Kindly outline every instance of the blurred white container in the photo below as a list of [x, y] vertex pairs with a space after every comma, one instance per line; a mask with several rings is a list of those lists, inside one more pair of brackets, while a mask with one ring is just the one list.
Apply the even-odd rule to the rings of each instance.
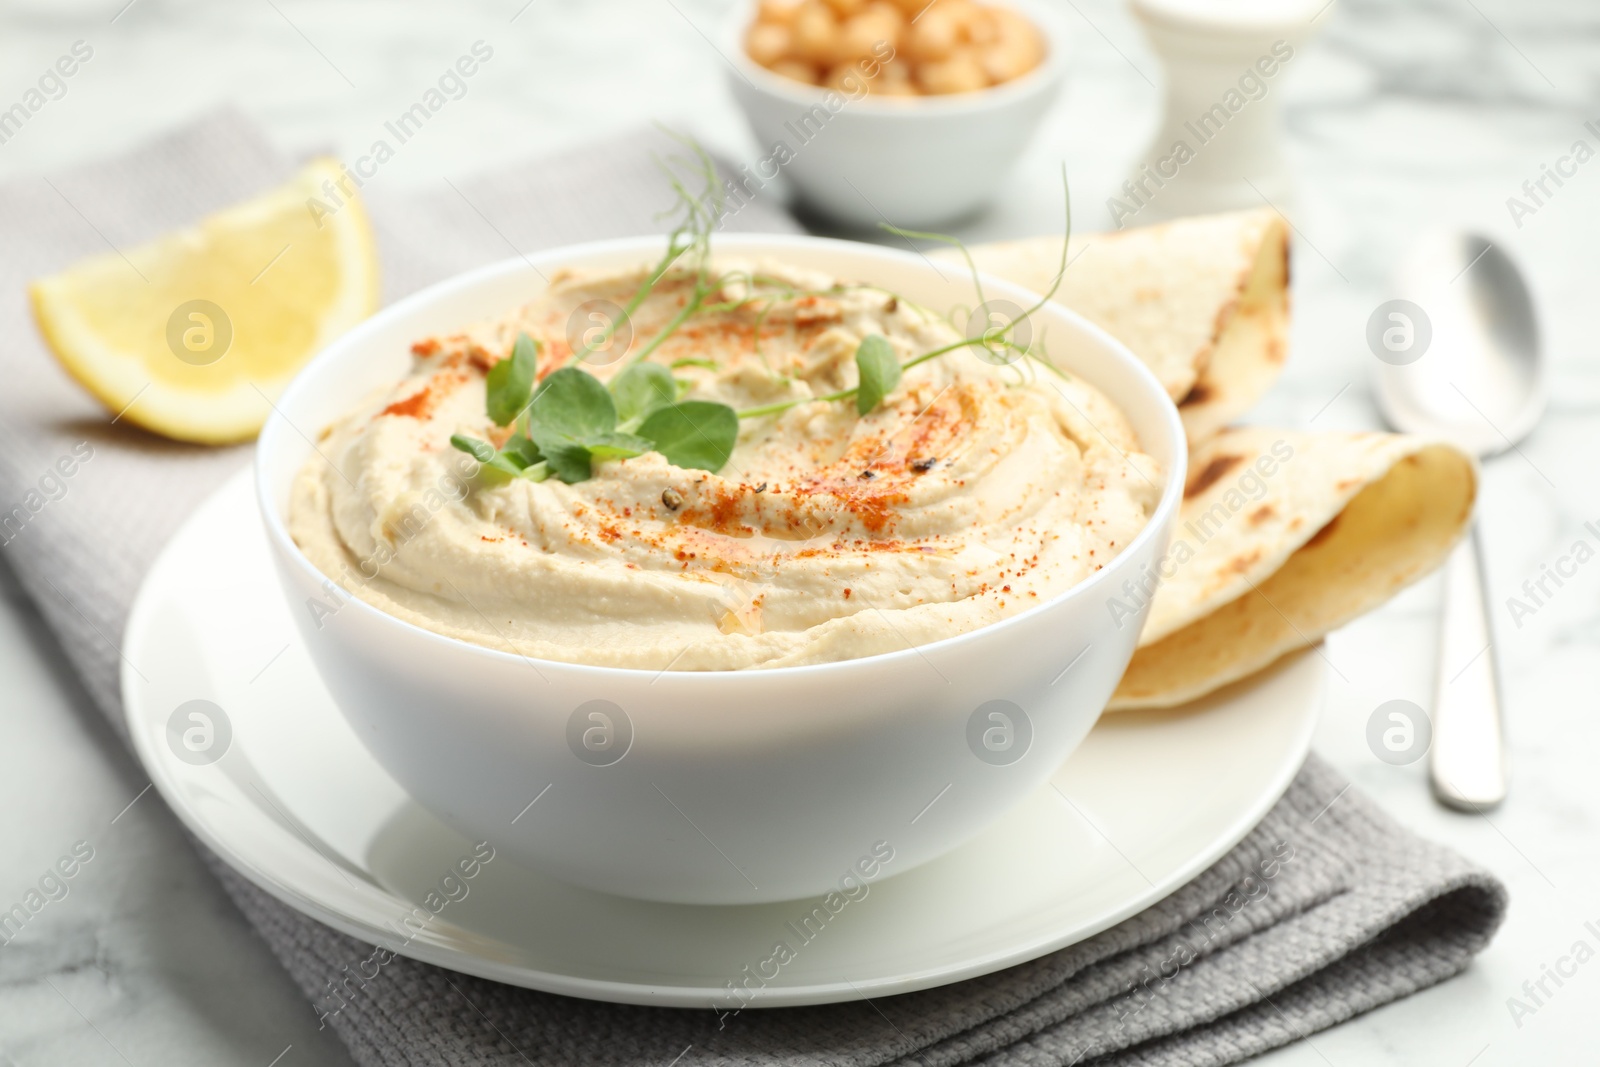
[[[1063, 33], [1056, 13], [1035, 0], [1003, 0], [1031, 20], [1046, 38], [1048, 54], [1038, 67], [1014, 81], [970, 93], [908, 98], [865, 95], [854, 99], [778, 75], [749, 59], [742, 39], [755, 15], [755, 4], [740, 4], [725, 28], [721, 48], [731, 65], [729, 83], [764, 154], [752, 170], [751, 187], [758, 189], [786, 175], [802, 205], [837, 222], [868, 229], [886, 221], [915, 229], [937, 226], [976, 212], [992, 199], [1013, 164], [1031, 140], [1043, 115], [1058, 95], [1065, 68]], [[787, 151], [773, 153], [780, 143]]]
[[1140, 225], [1163, 218], [1259, 206], [1263, 196], [1282, 208], [1292, 192], [1281, 146], [1281, 101], [1284, 82], [1298, 62], [1299, 50], [1333, 6], [1333, 0], [1131, 0], [1131, 6], [1166, 71], [1164, 119], [1148, 150], [1112, 203], [1113, 220], [1121, 227], [1137, 214]]

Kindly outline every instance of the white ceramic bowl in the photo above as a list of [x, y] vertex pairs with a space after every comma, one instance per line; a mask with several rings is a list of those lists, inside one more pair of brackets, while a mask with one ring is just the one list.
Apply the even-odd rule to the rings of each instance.
[[1057, 13], [1031, 0], [1003, 0], [1032, 20], [1046, 38], [1048, 53], [1042, 65], [1011, 82], [970, 93], [911, 98], [851, 97], [803, 84], [771, 72], [750, 59], [743, 47], [744, 34], [754, 16], [754, 5], [741, 4], [725, 28], [721, 49], [730, 61], [729, 83], [758, 141], [760, 155], [749, 171], [751, 190], [786, 175], [803, 206], [829, 218], [855, 227], [875, 227], [882, 221], [909, 228], [936, 227], [975, 212], [992, 198], [1007, 172], [1031, 140], [1043, 114], [1057, 96], [1064, 74], [1064, 40]]
[[[571, 247], [489, 266], [420, 292], [380, 312], [326, 349], [291, 383], [261, 435], [257, 458], [259, 500], [286, 595], [320, 673], [356, 732], [387, 771], [425, 807], [476, 840], [563, 880], [627, 896], [686, 903], [759, 902], [819, 895], [847, 881], [899, 874], [964, 842], [1052, 774], [1094, 724], [1133, 652], [1143, 615], [1117, 623], [1107, 606], [1126, 580], [1146, 574], [1164, 550], [1181, 501], [1186, 455], [1177, 412], [1154, 377], [1124, 346], [1054, 303], [1037, 313], [1054, 360], [1107, 393], [1129, 417], [1146, 451], [1165, 465], [1169, 480], [1151, 523], [1104, 570], [1060, 596], [990, 627], [913, 649], [827, 665], [722, 673], [656, 672], [537, 661], [440, 636], [353, 599], [319, 622], [308, 603], [327, 601], [327, 581], [289, 539], [284, 519], [291, 480], [312, 454], [311, 439], [367, 393], [405, 373], [413, 340], [505, 313], [535, 295], [557, 267], [619, 268], [655, 260], [661, 238], [637, 238]], [[944, 279], [917, 255], [875, 246], [797, 236], [724, 235], [717, 240], [721, 253], [775, 258], [881, 284], [936, 310], [970, 300], [970, 281], [954, 270]], [[618, 759], [603, 766], [579, 756], [570, 731], [595, 724], [578, 710], [596, 699], [613, 703]], [[1028, 305], [1029, 294], [996, 279], [985, 279], [987, 294]], [[1010, 702], [1011, 748], [1004, 747], [1006, 723], [979, 709], [996, 700]], [[991, 727], [991, 750], [968, 742]]]

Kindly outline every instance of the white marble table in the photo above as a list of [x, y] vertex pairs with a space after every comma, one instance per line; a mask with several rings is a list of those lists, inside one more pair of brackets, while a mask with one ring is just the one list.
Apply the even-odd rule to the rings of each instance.
[[[1281, 85], [1296, 177], [1295, 336], [1289, 371], [1256, 418], [1320, 428], [1377, 426], [1363, 331], [1395, 255], [1426, 225], [1466, 223], [1499, 237], [1527, 270], [1541, 306], [1554, 383], [1551, 413], [1521, 451], [1487, 465], [1482, 518], [1509, 709], [1512, 799], [1492, 817], [1452, 815], [1429, 801], [1422, 764], [1396, 769], [1374, 758], [1363, 739], [1368, 714], [1388, 698], [1430, 704], [1438, 590], [1430, 581], [1329, 639], [1336, 677], [1315, 746], [1401, 820], [1491, 867], [1512, 887], [1513, 907], [1502, 933], [1465, 976], [1264, 1058], [1281, 1065], [1593, 1063], [1593, 1005], [1600, 992], [1600, 963], [1586, 962], [1532, 1014], [1514, 1020], [1506, 1002], [1583, 940], [1600, 947], [1584, 923], [1600, 919], [1600, 798], [1592, 762], [1600, 746], [1600, 564], [1585, 569], [1518, 627], [1503, 602], [1580, 538], [1600, 543], [1582, 524], [1600, 518], [1600, 361], [1590, 348], [1600, 213], [1600, 162], [1585, 166], [1518, 228], [1505, 201], [1581, 137], [1600, 145], [1584, 128], [1600, 43], [1593, 15], [1569, 0], [1342, 0]], [[0, 178], [28, 175], [118, 148], [203, 110], [233, 101], [289, 149], [324, 144], [344, 155], [364, 150], [379, 128], [479, 38], [496, 50], [469, 92], [383, 169], [381, 181], [417, 186], [660, 118], [741, 159], [755, 152], [724, 90], [722, 64], [695, 27], [712, 30], [727, 4], [713, 0], [460, 0], [425, 12], [370, 0], [222, 4], [151, 0], [30, 0], [0, 13], [0, 107], [80, 38], [95, 54], [57, 99], [0, 148]], [[20, 896], [76, 839], [93, 838], [97, 853], [26, 940], [0, 948], [0, 1067], [84, 1064], [347, 1064], [349, 1060], [189, 851], [172, 816], [148, 794], [122, 813], [146, 780], [105, 727], [6, 574], [0, 621], [0, 901]], [[1103, 204], [1155, 125], [1157, 67], [1125, 11], [1113, 0], [1072, 0], [1062, 11], [1073, 32], [1070, 89], [991, 213], [962, 229], [967, 238], [1028, 234], [1057, 226], [1056, 161], [1070, 164], [1082, 230], [1108, 224]]]

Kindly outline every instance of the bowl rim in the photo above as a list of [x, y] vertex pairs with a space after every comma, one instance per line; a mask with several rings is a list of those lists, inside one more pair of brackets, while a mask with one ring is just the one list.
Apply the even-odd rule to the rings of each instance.
[[[482, 657], [503, 665], [533, 665], [556, 674], [603, 678], [636, 677], [670, 685], [703, 684], [710, 676], [727, 680], [713, 685], [742, 685], [761, 677], [783, 680], [878, 670], [963, 644], [992, 641], [1015, 628], [1032, 625], [1036, 616], [1054, 612], [1119, 578], [1146, 544], [1161, 537], [1181, 506], [1187, 475], [1187, 445], [1178, 409], [1154, 374], [1127, 346], [1074, 310], [1053, 301], [1044, 309], [1067, 318], [1108, 357], [1121, 362], [1155, 402], [1153, 414], [1171, 440], [1173, 457], [1159, 501], [1142, 528], [1107, 565], [1046, 600], [993, 623], [927, 643], [861, 657], [807, 665], [693, 672], [609, 666], [527, 656], [445, 635], [387, 613], [352, 591], [344, 606], [380, 626], [395, 627], [450, 654]], [[361, 353], [369, 337], [418, 309], [512, 273], [553, 271], [579, 260], [637, 249], [642, 254], [657, 251], [663, 235], [645, 235], [563, 245], [529, 256], [512, 256], [438, 281], [379, 310], [328, 345], [301, 368], [275, 402], [259, 436], [252, 461], [255, 496], [271, 548], [315, 585], [338, 581], [314, 565], [293, 540], [269, 485], [269, 463], [282, 448], [278, 441], [309, 440], [287, 417], [301, 393], [312, 389], [319, 370]], [[916, 253], [868, 243], [800, 234], [720, 233], [716, 248], [805, 246], [865, 253], [938, 274], [929, 261]], [[1038, 298], [1038, 293], [980, 271], [984, 292]]]
[[[985, 6], [1010, 7], [1025, 15], [1046, 38], [1047, 52], [1043, 62], [1019, 78], [971, 92], [909, 98], [874, 97], [869, 94], [848, 100], [848, 107], [841, 109], [875, 117], [894, 117], [917, 122], [995, 110], [1055, 91], [1065, 75], [1065, 32], [1057, 13], [1034, 0], [985, 0]], [[735, 84], [741, 80], [761, 92], [783, 99], [803, 109], [822, 104], [833, 90], [820, 86], [809, 86], [775, 73], [752, 60], [743, 46], [743, 36], [753, 21], [759, 3], [749, 0], [736, 4], [723, 21], [721, 40], [714, 45], [727, 61]]]

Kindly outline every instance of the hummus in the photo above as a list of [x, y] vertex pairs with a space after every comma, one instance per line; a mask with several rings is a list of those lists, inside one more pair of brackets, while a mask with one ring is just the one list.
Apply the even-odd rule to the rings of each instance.
[[[350, 593], [403, 620], [442, 634], [529, 657], [648, 670], [722, 670], [823, 663], [901, 650], [977, 629], [1042, 603], [1105, 566], [1145, 526], [1160, 494], [1160, 465], [1142, 453], [1124, 415], [1091, 385], [1024, 360], [1003, 366], [982, 349], [961, 348], [913, 367], [880, 407], [861, 418], [853, 401], [805, 403], [778, 414], [745, 418], [732, 457], [719, 473], [673, 467], [660, 453], [596, 462], [589, 481], [475, 479], [476, 462], [448, 444], [457, 432], [498, 443], [508, 434], [485, 414], [485, 374], [524, 331], [541, 343], [540, 376], [569, 359], [569, 322], [601, 301], [625, 305], [645, 274], [562, 275], [541, 296], [504, 320], [416, 343], [411, 374], [379, 390], [324, 432], [291, 492], [290, 532], [312, 563]], [[891, 295], [774, 263], [718, 266], [791, 288], [783, 296], [737, 305], [743, 284], [730, 282], [650, 356], [688, 381], [687, 397], [720, 401], [741, 410], [827, 394], [856, 385], [855, 350], [866, 334], [884, 334], [902, 362], [962, 339], [942, 318]], [[634, 354], [681, 308], [693, 279], [669, 274], [630, 318]], [[606, 381], [627, 363], [615, 350], [586, 357], [585, 369]]]

